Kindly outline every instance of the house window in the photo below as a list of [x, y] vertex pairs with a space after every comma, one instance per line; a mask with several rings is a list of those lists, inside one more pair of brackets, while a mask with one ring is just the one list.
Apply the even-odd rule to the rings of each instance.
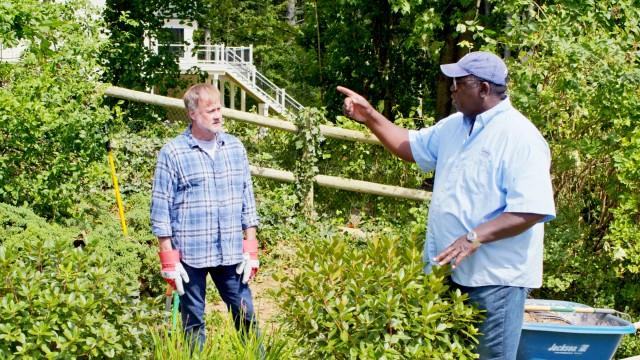
[[184, 57], [185, 52], [184, 37], [184, 29], [180, 28], [165, 28], [165, 35], [163, 40], [159, 46], [159, 52], [167, 52], [179, 58]]

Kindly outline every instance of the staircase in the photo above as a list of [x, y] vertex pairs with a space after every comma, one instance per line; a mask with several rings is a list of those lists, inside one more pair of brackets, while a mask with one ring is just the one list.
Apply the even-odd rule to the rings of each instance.
[[286, 92], [284, 88], [280, 88], [258, 71], [253, 64], [253, 47], [228, 47], [222, 44], [194, 46], [181, 44], [169, 44], [168, 47], [179, 56], [179, 63], [181, 71], [186, 71], [196, 66], [212, 75], [216, 80], [220, 75], [229, 78], [256, 99], [278, 114], [296, 113], [304, 107]]

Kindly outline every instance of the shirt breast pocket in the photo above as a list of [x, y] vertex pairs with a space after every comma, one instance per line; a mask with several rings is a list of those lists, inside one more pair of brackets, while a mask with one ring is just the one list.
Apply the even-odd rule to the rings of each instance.
[[205, 178], [203, 174], [199, 173], [194, 173], [190, 174], [183, 174], [179, 182], [177, 191], [183, 191], [188, 190], [192, 188], [201, 186], [204, 184]]
[[492, 191], [494, 182], [494, 174], [492, 154], [488, 149], [481, 149], [479, 152], [470, 157], [465, 167], [463, 179], [468, 191], [473, 194], [485, 194]]
[[196, 196], [199, 192], [203, 191], [205, 184], [205, 178], [204, 174], [198, 173], [194, 173], [190, 174], [182, 174], [179, 180], [177, 187], [176, 197], [175, 204], [180, 205], [186, 201], [190, 197]]

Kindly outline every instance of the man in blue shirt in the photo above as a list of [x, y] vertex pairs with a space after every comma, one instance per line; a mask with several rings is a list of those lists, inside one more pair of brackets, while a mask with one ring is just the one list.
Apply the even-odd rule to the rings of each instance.
[[556, 217], [550, 175], [550, 154], [548, 145], [534, 125], [512, 106], [507, 96], [507, 67], [498, 56], [485, 52], [471, 52], [456, 63], [441, 65], [441, 71], [452, 80], [451, 91], [453, 101], [458, 111], [429, 128], [411, 131], [396, 126], [378, 112], [360, 95], [341, 86], [337, 90], [345, 94], [344, 113], [369, 127], [388, 150], [407, 161], [415, 162], [425, 171], [435, 170], [434, 188], [430, 206], [424, 254], [426, 272], [433, 266], [451, 264], [453, 285], [469, 295], [470, 299], [486, 311], [486, 318], [480, 328], [482, 334], [478, 350], [481, 359], [515, 359], [520, 335], [527, 289], [541, 287], [544, 223]]
[[211, 85], [199, 84], [190, 88], [184, 95], [184, 101], [191, 124], [184, 132], [167, 143], [159, 152], [153, 183], [151, 210], [152, 231], [159, 241], [159, 254], [162, 266], [161, 274], [181, 295], [181, 311], [184, 330], [201, 348], [205, 340], [204, 317], [207, 273], [211, 276], [223, 300], [232, 313], [236, 327], [246, 332], [251, 326], [256, 330], [251, 292], [247, 282], [255, 276], [259, 266], [256, 233], [258, 222], [249, 165], [245, 148], [237, 138], [224, 132], [219, 91]]

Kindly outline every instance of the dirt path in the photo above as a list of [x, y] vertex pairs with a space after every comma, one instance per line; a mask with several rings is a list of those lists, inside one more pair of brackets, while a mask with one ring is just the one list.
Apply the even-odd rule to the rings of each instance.
[[[275, 300], [273, 297], [272, 292], [278, 289], [280, 285], [277, 281], [275, 281], [270, 273], [265, 272], [263, 273], [259, 273], [257, 277], [250, 285], [253, 297], [255, 311], [256, 311], [261, 327], [271, 327], [274, 323], [274, 318], [277, 314], [279, 310]], [[216, 311], [223, 313], [228, 312], [224, 303], [218, 296], [214, 302], [207, 303], [206, 310], [207, 312]]]
[[[272, 253], [268, 255], [270, 260], [265, 261], [265, 266], [261, 268], [256, 278], [250, 283], [254, 304], [254, 308], [259, 319], [260, 327], [265, 329], [275, 327], [278, 325], [275, 320], [280, 310], [278, 306], [277, 301], [274, 297], [273, 293], [282, 287], [279, 282], [273, 279], [273, 274], [278, 270], [287, 269], [295, 256], [295, 249], [285, 243], [282, 243], [272, 249]], [[226, 313], [227, 311], [225, 304], [217, 294], [212, 301], [208, 301], [206, 307], [206, 312], [215, 311]], [[212, 281], [209, 279], [208, 288], [215, 288]], [[210, 295], [206, 298], [211, 299]]]

